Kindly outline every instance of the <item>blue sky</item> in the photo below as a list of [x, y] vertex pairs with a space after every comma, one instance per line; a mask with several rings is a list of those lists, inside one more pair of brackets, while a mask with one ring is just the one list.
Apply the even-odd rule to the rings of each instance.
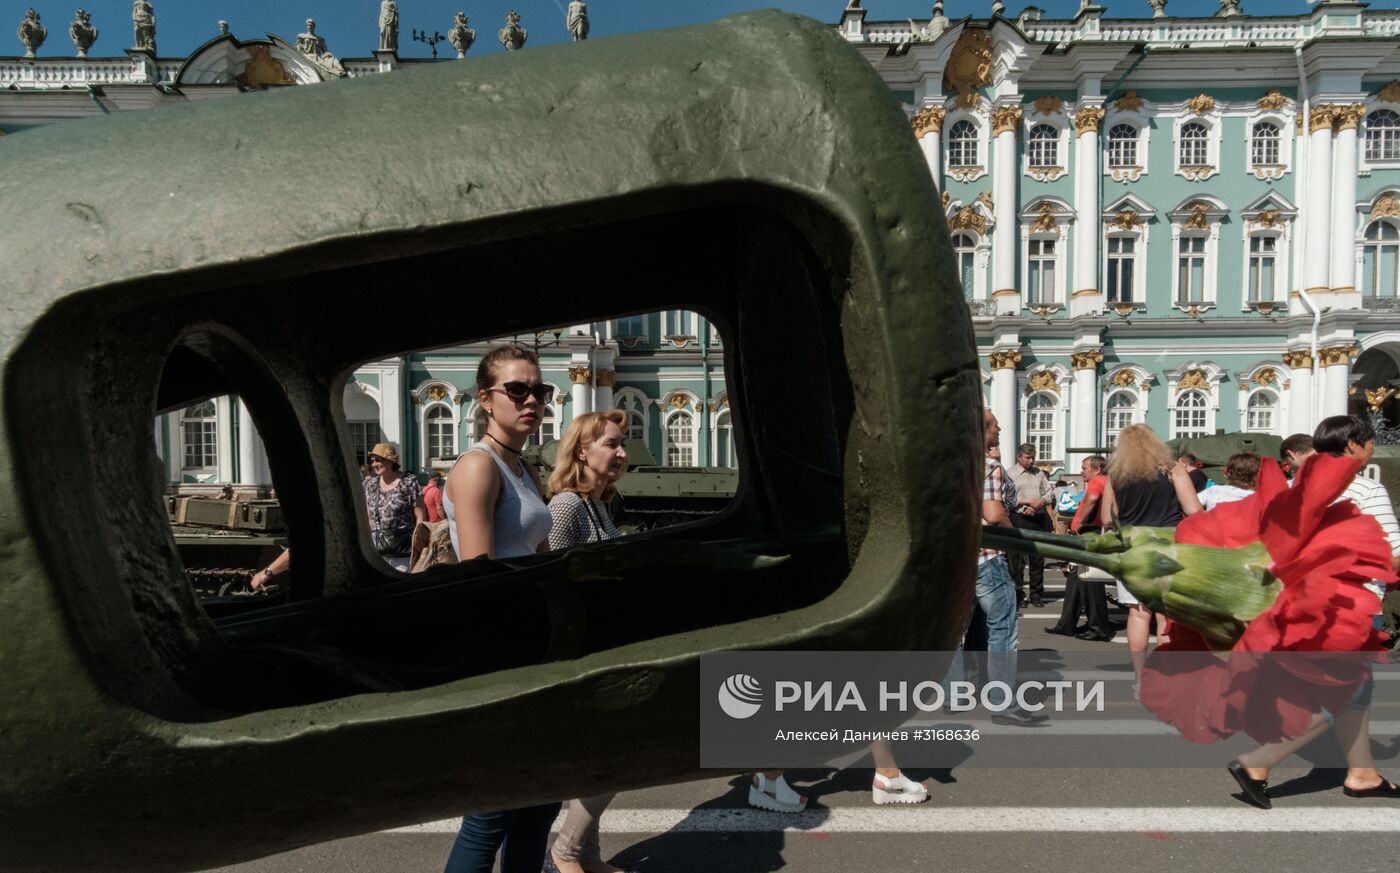
[[[304, 29], [305, 18], [312, 17], [331, 51], [340, 57], [368, 57], [377, 45], [378, 0], [152, 0], [156, 8], [158, 47], [162, 56], [184, 55], [217, 34], [217, 20], [227, 19], [235, 36], [252, 39], [270, 31], [290, 41]], [[457, 10], [465, 11], [479, 34], [469, 56], [502, 51], [496, 36], [508, 9], [517, 9], [530, 36], [527, 47], [567, 41], [564, 19], [567, 0], [398, 0], [401, 20], [400, 56], [429, 57], [429, 47], [410, 40], [413, 29], [447, 32]], [[834, 23], [846, 0], [589, 0], [591, 38], [706, 21], [743, 11], [774, 6]], [[132, 43], [129, 0], [27, 0], [0, 0], [0, 39], [9, 39], [1, 55], [19, 55], [23, 49], [13, 33], [29, 5], [37, 9], [50, 33], [39, 56], [72, 56], [74, 50], [66, 32], [74, 10], [81, 2], [101, 32], [93, 56], [117, 56]], [[933, 0], [864, 0], [871, 20], [928, 19]], [[1309, 8], [1305, 0], [1243, 0], [1244, 11], [1255, 14], [1296, 14]], [[1078, 6], [1077, 0], [1007, 0], [1007, 15], [1014, 16], [1032, 1], [1053, 17], [1069, 17]], [[1168, 12], [1181, 16], [1209, 15], [1218, 9], [1218, 0], [1169, 0]], [[1146, 0], [1109, 0], [1106, 14], [1115, 17], [1147, 17], [1151, 12]], [[951, 17], [988, 14], [991, 0], [947, 0], [946, 13]], [[1378, 0], [1371, 8], [1396, 8], [1400, 0]], [[453, 54], [445, 41], [438, 46], [440, 56]]]

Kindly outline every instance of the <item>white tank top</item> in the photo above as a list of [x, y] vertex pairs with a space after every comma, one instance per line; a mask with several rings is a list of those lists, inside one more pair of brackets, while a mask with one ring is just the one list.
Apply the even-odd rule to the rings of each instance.
[[[485, 444], [477, 443], [467, 451], [484, 451], [497, 465], [502, 482], [501, 496], [493, 520], [493, 557], [503, 559], [536, 554], [539, 545], [547, 540], [551, 524], [551, 515], [531, 477], [522, 464], [522, 474], [518, 475], [508, 467], [500, 457]], [[454, 504], [444, 488], [443, 502], [454, 552], [461, 558], [461, 549], [459, 545]]]

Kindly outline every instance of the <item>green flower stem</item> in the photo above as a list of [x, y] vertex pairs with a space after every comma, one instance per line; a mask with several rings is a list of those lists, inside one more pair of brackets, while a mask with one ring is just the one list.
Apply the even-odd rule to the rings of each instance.
[[1083, 548], [1084, 541], [1082, 537], [1049, 534], [999, 527], [985, 526], [981, 528], [983, 545], [988, 548], [1032, 554], [1096, 567], [1117, 576], [1122, 574], [1122, 562], [1120, 555], [1091, 552]]

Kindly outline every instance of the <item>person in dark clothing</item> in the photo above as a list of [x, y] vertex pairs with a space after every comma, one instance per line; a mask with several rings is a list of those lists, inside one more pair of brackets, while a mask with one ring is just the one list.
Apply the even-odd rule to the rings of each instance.
[[[1046, 629], [1047, 633], [1077, 637], [1085, 640], [1105, 642], [1113, 639], [1114, 634], [1108, 619], [1106, 594], [1103, 581], [1096, 579], [1082, 579], [1081, 575], [1086, 568], [1075, 567], [1067, 576], [1065, 595], [1059, 620], [1054, 626]], [[1071, 533], [1086, 533], [1099, 531], [1099, 506], [1107, 480], [1105, 470], [1107, 462], [1102, 456], [1095, 455], [1082, 460], [1081, 469], [1085, 484], [1085, 492], [1070, 526]], [[1081, 627], [1075, 626], [1081, 611], [1085, 614], [1086, 624]]]
[[1203, 465], [1194, 454], [1187, 452], [1179, 456], [1177, 461], [1188, 473], [1192, 486], [1197, 494], [1209, 486], [1209, 478], [1202, 469]]

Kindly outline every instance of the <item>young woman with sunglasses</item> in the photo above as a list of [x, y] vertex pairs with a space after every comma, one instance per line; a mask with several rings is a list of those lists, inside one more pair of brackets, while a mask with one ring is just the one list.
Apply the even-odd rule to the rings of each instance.
[[[520, 458], [528, 439], [542, 423], [542, 406], [550, 401], [553, 389], [543, 383], [535, 354], [526, 349], [503, 345], [490, 351], [483, 359], [477, 373], [477, 397], [488, 422], [483, 436], [457, 459], [448, 475], [443, 501], [454, 550], [461, 561], [484, 556], [502, 560], [547, 550], [551, 521], [535, 471]], [[561, 805], [557, 802], [538, 806], [465, 816], [444, 873], [491, 873], [498, 850], [501, 856], [501, 873], [540, 873], [550, 829]]]

